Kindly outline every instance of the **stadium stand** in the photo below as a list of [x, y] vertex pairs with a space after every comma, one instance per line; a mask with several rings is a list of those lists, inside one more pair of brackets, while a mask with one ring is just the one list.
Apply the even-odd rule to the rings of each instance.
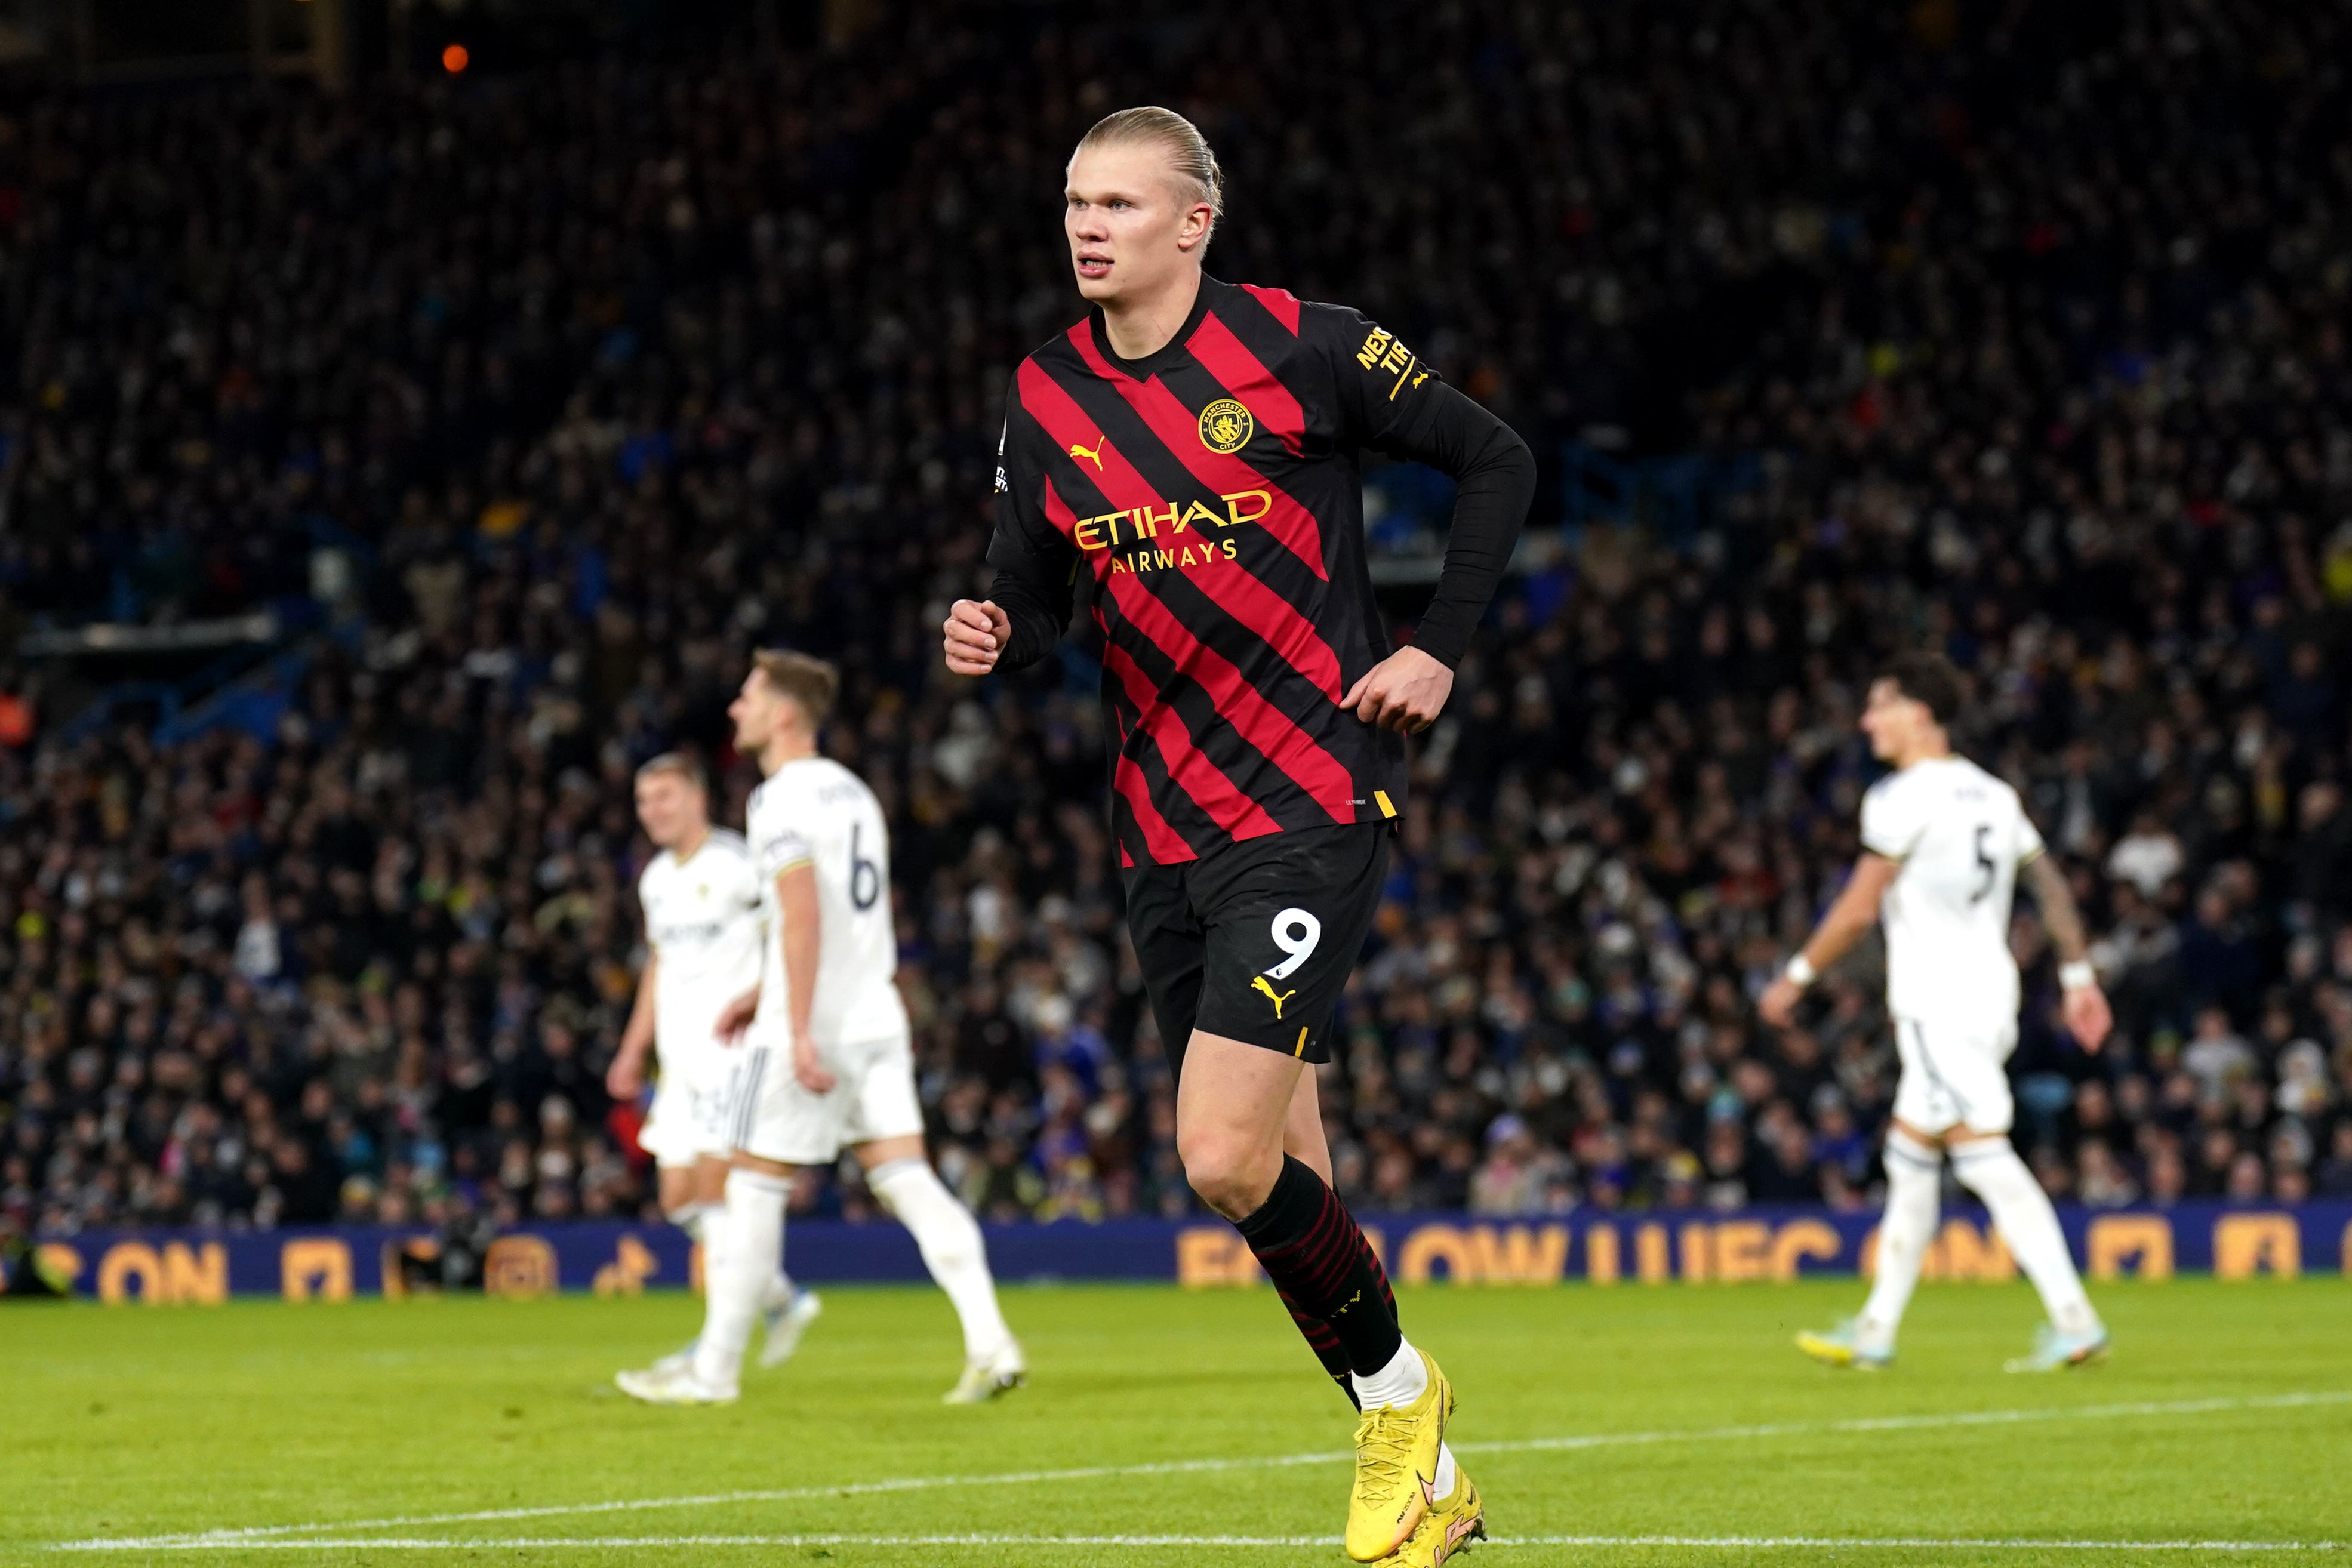
[[[842, 661], [850, 717], [831, 740], [893, 812], [904, 970], [944, 1173], [990, 1218], [1192, 1212], [1172, 1146], [1172, 1081], [1118, 923], [1087, 638], [1020, 681], [962, 683], [938, 667], [943, 605], [983, 582], [989, 468], [1009, 366], [1075, 315], [1054, 225], [1060, 159], [1099, 112], [1160, 96], [1196, 115], [1229, 162], [1235, 200], [1212, 269], [1363, 307], [1523, 432], [1547, 465], [1537, 525], [1561, 543], [1513, 579], [1419, 757], [1391, 891], [1322, 1085], [1340, 1186], [1357, 1206], [1530, 1214], [1579, 1207], [1865, 1201], [1895, 1075], [1870, 964], [1833, 976], [1804, 1030], [1774, 1039], [1748, 1004], [1849, 864], [1869, 759], [1852, 723], [1874, 660], [1925, 641], [1971, 676], [1970, 752], [2021, 787], [2089, 912], [2121, 1033], [2091, 1059], [2054, 1026], [2055, 977], [2029, 917], [2020, 1141], [2050, 1189], [2090, 1204], [2352, 1192], [2352, 184], [2344, 9], [2252, 3], [1770, 7], [1717, 0], [1668, 6], [1208, 5], [1128, 35], [1034, 14], [1021, 37], [925, 21], [845, 57], [774, 50], [366, 88], [338, 99], [277, 85], [37, 98], [0, 114], [1, 636], [100, 619], [168, 624], [277, 604], [309, 629], [206, 721], [75, 723], [40, 661], [0, 665], [0, 1198], [20, 1227], [638, 1214], [650, 1176], [600, 1082], [633, 983], [634, 763], [677, 742], [725, 758], [722, 706], [753, 645], [786, 641]], [[859, 1218], [869, 1199], [849, 1175], [796, 1201]]]

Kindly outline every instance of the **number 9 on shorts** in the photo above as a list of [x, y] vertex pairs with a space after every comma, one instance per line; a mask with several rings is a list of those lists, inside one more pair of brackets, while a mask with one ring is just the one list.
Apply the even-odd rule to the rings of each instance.
[[1387, 871], [1389, 831], [1381, 822], [1282, 832], [1233, 844], [1196, 862], [1132, 867], [1126, 873], [1130, 928], [1156, 1016], [1171, 1052], [1180, 1051], [1195, 1030], [1258, 1045], [1316, 1063], [1330, 1059], [1327, 1036], [1334, 1009], [1370, 927]]

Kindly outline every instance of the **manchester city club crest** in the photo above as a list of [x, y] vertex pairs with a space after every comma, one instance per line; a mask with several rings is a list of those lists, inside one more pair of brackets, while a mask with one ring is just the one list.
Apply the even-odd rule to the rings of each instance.
[[1248, 442], [1254, 431], [1254, 419], [1247, 408], [1237, 400], [1226, 398], [1214, 401], [1202, 410], [1199, 422], [1200, 437], [1206, 447], [1218, 454], [1229, 454], [1236, 451]]

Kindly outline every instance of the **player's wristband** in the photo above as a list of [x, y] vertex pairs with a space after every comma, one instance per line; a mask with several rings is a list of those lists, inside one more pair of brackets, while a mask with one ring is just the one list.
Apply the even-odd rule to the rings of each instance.
[[1801, 989], [1810, 988], [1819, 977], [1814, 967], [1801, 951], [1790, 960], [1784, 970], [1785, 977]]
[[2058, 976], [2063, 989], [2075, 990], [2093, 987], [2096, 982], [2095, 971], [2087, 958], [2061, 964]]

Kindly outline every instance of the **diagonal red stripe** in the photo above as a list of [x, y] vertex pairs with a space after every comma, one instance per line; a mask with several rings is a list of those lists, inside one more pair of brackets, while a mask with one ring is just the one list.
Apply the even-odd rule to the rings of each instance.
[[1291, 1271], [1299, 1274], [1319, 1292], [1328, 1295], [1337, 1288], [1355, 1259], [1355, 1249], [1348, 1246], [1348, 1237], [1319, 1237], [1298, 1244], [1298, 1254], [1291, 1258]]
[[1261, 524], [1319, 578], [1328, 580], [1323, 560], [1320, 526], [1314, 515], [1269, 478], [1236, 455], [1211, 452], [1200, 440], [1198, 419], [1157, 377], [1139, 382], [1112, 368], [1092, 339], [1090, 323], [1079, 323], [1067, 336], [1095, 373], [1114, 389], [1140, 415], [1164, 447], [1207, 489], [1218, 495], [1264, 489], [1270, 497], [1270, 507]]
[[[1127, 715], [1115, 702], [1108, 705], [1118, 731], [1119, 742], [1114, 771], [1114, 789], [1129, 801], [1156, 863], [1173, 863], [1196, 857], [1189, 843], [1167, 821], [1150, 798], [1148, 781], [1125, 749], [1133, 733]], [[1136, 862], [1123, 841], [1120, 846], [1121, 865], [1128, 868]], [[1052, 485], [1047, 480], [1047, 497], [1055, 498]]]
[[1248, 799], [1220, 768], [1196, 747], [1181, 716], [1160, 697], [1128, 652], [1114, 643], [1106, 646], [1106, 667], [1118, 678], [1129, 699], [1142, 716], [1142, 724], [1159, 747], [1171, 779], [1212, 817], [1228, 836], [1244, 839], [1279, 831], [1279, 827], [1259, 805]]
[[[1206, 315], [1188, 346], [1205, 371], [1250, 408], [1254, 416], [1295, 455], [1302, 450], [1306, 418], [1296, 398], [1213, 312]], [[1220, 596], [1240, 619], [1262, 635], [1337, 704], [1345, 690], [1336, 655], [1310, 621], [1244, 568], [1240, 581], [1228, 590], [1234, 573], [1220, 579]]]
[[1114, 787], [1131, 808], [1155, 863], [1167, 864], [1195, 859], [1195, 852], [1187, 841], [1169, 824], [1150, 798], [1148, 786], [1139, 768], [1130, 757], [1121, 755], [1114, 769]]
[[1214, 600], [1226, 612], [1262, 639], [1336, 705], [1345, 690], [1337, 656], [1311, 622], [1297, 609], [1238, 561], [1214, 578]]
[[1305, 1265], [1321, 1287], [1334, 1291], [1353, 1268], [1360, 1248], [1360, 1234], [1334, 1198], [1318, 1217], [1307, 1244]]
[[1320, 1351], [1337, 1346], [1339, 1343], [1337, 1335], [1327, 1321], [1305, 1309], [1285, 1295], [1283, 1299], [1297, 1325], [1311, 1347]]
[[1256, 634], [1336, 705], [1345, 691], [1337, 656], [1314, 626], [1298, 610], [1240, 563], [1215, 576], [1213, 598], [1226, 613]]
[[1354, 1256], [1343, 1212], [1335, 1212], [1335, 1206], [1328, 1202], [1318, 1209], [1301, 1234], [1274, 1251], [1292, 1272], [1312, 1285], [1322, 1287], [1335, 1283], [1337, 1277], [1345, 1273]]
[[[1158, 379], [1139, 383], [1111, 368], [1095, 345], [1086, 323], [1070, 335], [1091, 366], [1144, 418], [1155, 435], [1204, 487], [1218, 495], [1260, 489], [1271, 497], [1267, 521], [1286, 520], [1270, 532], [1328, 581], [1320, 557], [1319, 526], [1310, 513], [1241, 458], [1211, 453], [1199, 443], [1197, 419]], [[1218, 599], [1228, 613], [1260, 636], [1336, 705], [1346, 688], [1336, 654], [1306, 615], [1245, 568], [1218, 574]], [[1101, 450], [1105, 465], [1097, 486], [1112, 502], [1129, 507], [1160, 505], [1154, 487], [1121, 455], [1111, 467], [1114, 451], [1097, 435], [1092, 450]], [[1203, 316], [1202, 329], [1211, 326], [1274, 387], [1280, 386], [1213, 315]], [[1081, 431], [1094, 430], [1083, 411], [1041, 370], [1037, 380], [1067, 401]], [[1303, 417], [1293, 399], [1289, 409], [1303, 430]], [[1118, 489], [1131, 473], [1135, 490]], [[1083, 433], [1069, 439], [1082, 444], [1087, 440]], [[1024, 380], [1024, 407], [1029, 384]]]
[[1194, 680], [1209, 693], [1220, 716], [1302, 788], [1339, 824], [1355, 821], [1352, 781], [1346, 768], [1257, 692], [1224, 657], [1195, 638], [1163, 603], [1139, 582], [1134, 572], [1119, 572], [1106, 580], [1118, 608], [1128, 622], [1174, 664], [1179, 673]]
[[[1049, 440], [1067, 455], [1081, 477], [1090, 482], [1108, 499], [1129, 507], [1139, 503], [1133, 498], [1119, 502], [1119, 491], [1149, 495], [1150, 484], [1117, 447], [1108, 443], [1094, 420], [1058, 382], [1033, 359], [1024, 359], [1017, 369], [1017, 383], [1022, 405], [1045, 430]], [[1087, 455], [1069, 455], [1072, 446], [1085, 447]]]
[[1292, 456], [1302, 455], [1306, 423], [1303, 409], [1290, 391], [1255, 354], [1213, 311], [1206, 314], [1187, 346], [1197, 361], [1235, 398], [1245, 403], [1257, 424], [1280, 439]]
[[1245, 284], [1240, 286], [1250, 294], [1295, 337], [1299, 334], [1302, 311], [1300, 301], [1286, 290]]
[[[1126, 621], [1210, 695], [1220, 716], [1298, 784], [1339, 823], [1354, 822], [1353, 783], [1345, 768], [1262, 695], [1230, 661], [1201, 641], [1131, 572], [1112, 572], [1105, 565], [1097, 573]], [[1019, 381], [1023, 405], [1058, 446], [1093, 439], [1102, 457], [1096, 486], [1113, 505], [1129, 508], [1158, 503], [1147, 481], [1092, 425], [1072, 398], [1033, 361], [1023, 361]], [[1076, 535], [1076, 515], [1049, 482], [1044, 499], [1047, 519], [1066, 535]]]

